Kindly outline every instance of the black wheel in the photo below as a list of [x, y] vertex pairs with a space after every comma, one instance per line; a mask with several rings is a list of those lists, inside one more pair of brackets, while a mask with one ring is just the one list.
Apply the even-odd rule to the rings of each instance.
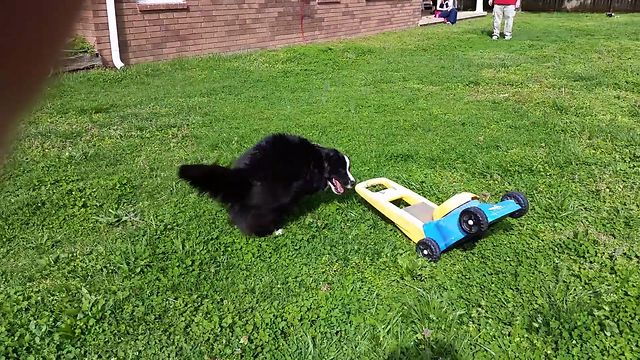
[[460, 214], [459, 219], [459, 224], [463, 232], [469, 235], [478, 237], [483, 235], [488, 228], [489, 223], [486, 214], [478, 207], [473, 206], [463, 210]]
[[502, 196], [501, 201], [509, 200], [513, 200], [515, 203], [521, 207], [521, 209], [511, 214], [510, 213], [510, 217], [515, 218], [519, 218], [523, 216], [528, 212], [529, 208], [529, 204], [528, 200], [524, 194], [514, 191], [510, 191], [512, 192], [508, 192]]
[[419, 241], [416, 245], [416, 251], [419, 256], [426, 258], [431, 261], [436, 261], [440, 259], [441, 251], [437, 243], [431, 238], [426, 238]]

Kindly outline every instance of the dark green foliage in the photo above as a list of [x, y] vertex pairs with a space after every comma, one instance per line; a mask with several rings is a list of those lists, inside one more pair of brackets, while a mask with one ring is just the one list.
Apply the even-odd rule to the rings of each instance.
[[65, 47], [65, 51], [71, 55], [86, 54], [95, 54], [95, 49], [83, 36], [76, 35], [68, 41]]

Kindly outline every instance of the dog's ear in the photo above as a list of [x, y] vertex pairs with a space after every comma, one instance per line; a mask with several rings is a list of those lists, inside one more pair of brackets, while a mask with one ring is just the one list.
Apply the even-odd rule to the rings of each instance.
[[336, 159], [339, 154], [337, 150], [333, 149], [325, 148], [320, 148], [320, 150], [322, 154], [323, 160], [324, 170], [323, 174], [326, 179], [330, 176], [330, 172], [332, 167], [332, 163], [334, 163]]

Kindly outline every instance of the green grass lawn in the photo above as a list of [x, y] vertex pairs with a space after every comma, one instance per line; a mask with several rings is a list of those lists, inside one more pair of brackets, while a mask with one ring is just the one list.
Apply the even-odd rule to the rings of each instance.
[[[604, 15], [518, 14], [512, 42], [489, 40], [490, 18], [463, 21], [453, 27], [431, 26], [359, 39], [230, 56], [216, 56], [65, 75], [51, 88], [21, 129], [14, 151], [0, 177], [0, 358], [192, 358], [196, 359], [277, 358], [303, 359], [524, 358], [633, 358], [640, 354], [640, 14], [607, 19]], [[525, 218], [500, 222], [473, 248], [453, 249], [434, 265], [416, 257], [412, 242], [352, 193], [339, 198], [327, 193], [308, 200], [281, 235], [258, 239], [243, 236], [229, 224], [223, 207], [197, 194], [175, 176], [178, 164], [190, 162], [229, 162], [262, 137], [271, 132], [292, 132], [348, 153], [356, 179], [387, 176], [438, 203], [458, 192], [490, 193], [492, 202], [512, 188], [528, 194], [532, 208]]]

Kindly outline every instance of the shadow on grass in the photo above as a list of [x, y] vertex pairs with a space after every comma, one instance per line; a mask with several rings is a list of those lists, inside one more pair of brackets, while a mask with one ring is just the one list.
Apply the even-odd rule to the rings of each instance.
[[503, 220], [490, 226], [485, 234], [481, 238], [477, 239], [470, 238], [462, 240], [457, 243], [444, 251], [446, 252], [450, 251], [454, 249], [459, 249], [463, 251], [469, 251], [474, 249], [478, 243], [491, 236], [495, 233], [507, 232], [513, 229], [513, 224], [507, 219], [503, 219]]
[[[344, 203], [349, 201], [354, 195], [356, 191], [348, 191], [341, 195], [337, 195], [329, 191], [323, 191], [323, 192], [303, 198], [294, 208], [289, 215], [288, 214], [280, 227], [285, 228], [291, 223], [306, 215], [315, 211], [323, 204], [333, 202]], [[199, 194], [220, 205], [227, 215], [227, 222], [231, 227], [236, 227], [228, 214], [228, 206], [211, 197], [204, 192], [200, 191]]]
[[493, 30], [491, 29], [485, 29], [480, 32], [481, 34], [481, 35], [485, 36], [489, 38], [491, 38], [493, 34]]
[[337, 195], [330, 191], [326, 191], [304, 198], [295, 208], [291, 214], [286, 219], [284, 226], [295, 221], [304, 216], [315, 211], [323, 204], [332, 202], [341, 203], [345, 203], [351, 200], [355, 194], [355, 191], [351, 190], [347, 190], [343, 195]]
[[435, 359], [444, 359], [455, 360], [462, 359], [459, 355], [457, 349], [453, 345], [440, 340], [436, 340], [434, 341], [429, 341], [426, 348], [422, 348], [424, 343], [420, 345], [416, 344], [411, 344], [398, 347], [388, 354], [386, 358], [388, 360], [412, 360]]

